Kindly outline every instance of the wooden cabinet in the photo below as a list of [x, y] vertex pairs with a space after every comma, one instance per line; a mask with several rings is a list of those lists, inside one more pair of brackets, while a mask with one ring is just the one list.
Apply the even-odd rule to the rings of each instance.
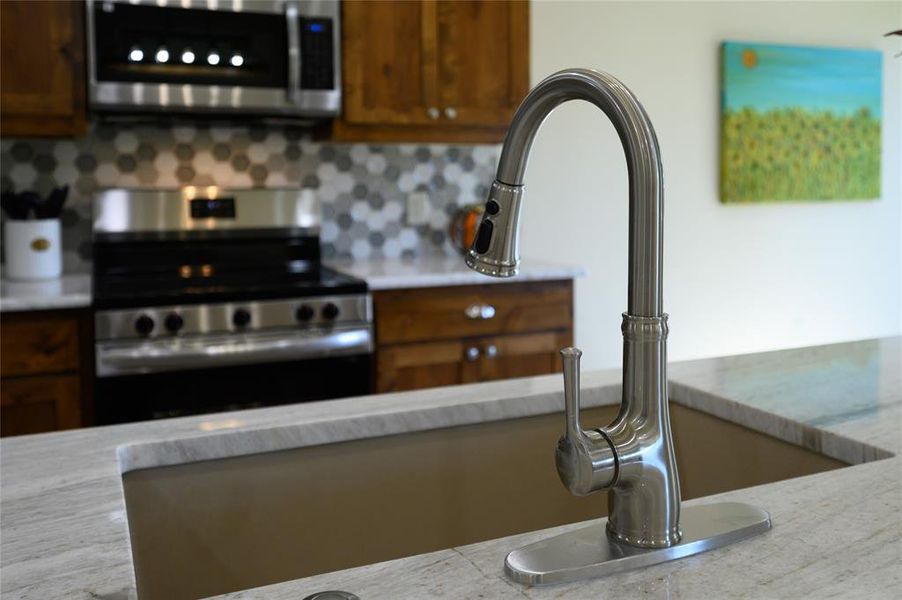
[[86, 128], [84, 19], [84, 6], [82, 2], [60, 1], [3, 0], [0, 4], [0, 137], [72, 136], [84, 134]]
[[343, 115], [333, 125], [333, 138], [350, 141], [500, 142], [516, 108], [528, 90], [528, 1], [461, 0], [379, 1], [346, 0], [343, 4]]
[[85, 311], [60, 311], [54, 312], [4, 313], [0, 321], [0, 435], [4, 436], [76, 428], [90, 421], [90, 403], [91, 357], [90, 315]]
[[381, 392], [406, 390], [560, 372], [559, 349], [572, 344], [572, 281], [553, 281], [537, 283], [514, 283], [383, 291], [374, 293], [377, 348], [377, 390]]

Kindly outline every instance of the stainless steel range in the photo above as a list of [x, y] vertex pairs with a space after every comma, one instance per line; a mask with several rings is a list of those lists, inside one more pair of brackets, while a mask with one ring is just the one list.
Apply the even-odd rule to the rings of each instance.
[[319, 249], [319, 206], [311, 193], [298, 190], [253, 190], [227, 191], [212, 187], [190, 187], [176, 191], [104, 190], [94, 198], [94, 286], [96, 357], [95, 411], [98, 423], [114, 423], [365, 394], [372, 390], [372, 307], [365, 282], [322, 266]]

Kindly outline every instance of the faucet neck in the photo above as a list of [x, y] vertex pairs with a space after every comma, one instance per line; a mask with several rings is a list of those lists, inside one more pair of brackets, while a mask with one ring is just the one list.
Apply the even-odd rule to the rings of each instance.
[[628, 314], [641, 317], [659, 317], [663, 315], [662, 299], [663, 180], [659, 148], [655, 133], [647, 114], [632, 92], [617, 79], [602, 72], [585, 69], [572, 69], [551, 75], [536, 86], [521, 104], [506, 135], [496, 176], [497, 181], [510, 186], [522, 186], [530, 148], [541, 123], [554, 108], [569, 100], [586, 100], [599, 108], [611, 119], [624, 147], [629, 174], [629, 257]]

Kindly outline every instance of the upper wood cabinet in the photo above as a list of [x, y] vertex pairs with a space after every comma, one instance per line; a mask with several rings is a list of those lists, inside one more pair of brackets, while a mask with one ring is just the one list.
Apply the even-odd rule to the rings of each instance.
[[28, 137], [33, 136], [70, 136], [84, 134], [86, 127], [84, 51], [84, 6], [82, 2], [62, 1], [3, 0], [0, 4], [0, 136]]
[[367, 141], [501, 142], [514, 111], [528, 90], [528, 1], [457, 0], [379, 1], [344, 0], [343, 5], [343, 116], [334, 123], [333, 134], [336, 139]]

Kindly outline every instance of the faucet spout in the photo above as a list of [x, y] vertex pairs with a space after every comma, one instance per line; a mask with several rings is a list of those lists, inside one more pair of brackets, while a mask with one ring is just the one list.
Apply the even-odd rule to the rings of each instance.
[[594, 70], [574, 69], [559, 72], [543, 80], [528, 94], [517, 111], [505, 139], [497, 171], [474, 244], [467, 256], [467, 264], [479, 272], [504, 278], [516, 274], [519, 261], [519, 220], [524, 188], [523, 181], [531, 145], [541, 124], [551, 111], [564, 102], [577, 99], [590, 102], [608, 114], [623, 144], [629, 175], [629, 260], [628, 307], [623, 316], [624, 361], [622, 402], [618, 418], [607, 427], [583, 430], [579, 422], [579, 349], [562, 350], [565, 384], [566, 429], [556, 448], [556, 464], [561, 481], [574, 495], [585, 495], [601, 489], [610, 489], [610, 510], [607, 533], [616, 542], [644, 548], [668, 547], [680, 542], [680, 492], [671, 436], [666, 383], [666, 357], [667, 317], [662, 308], [663, 172], [657, 138], [647, 113], [631, 91], [615, 77]]
[[629, 252], [628, 311], [630, 315], [657, 317], [662, 315], [663, 175], [658, 142], [649, 117], [634, 95], [623, 83], [606, 73], [587, 69], [570, 69], [553, 74], [538, 84], [526, 97], [515, 114], [504, 141], [495, 181], [490, 191], [485, 217], [466, 261], [473, 269], [495, 276], [510, 276], [516, 274], [518, 263], [518, 231], [520, 204], [524, 189], [524, 176], [533, 140], [541, 124], [554, 108], [570, 100], [582, 100], [594, 104], [609, 117], [623, 144], [629, 175]]
[[607, 522], [542, 540], [511, 552], [505, 560], [505, 572], [516, 581], [533, 585], [573, 581], [583, 577], [598, 576], [687, 556], [755, 535], [771, 528], [770, 514], [759, 508], [735, 502], [682, 508], [678, 475], [671, 433], [666, 370], [668, 318], [662, 307], [663, 171], [657, 139], [648, 116], [634, 95], [616, 78], [594, 70], [572, 69], [556, 73], [539, 83], [522, 102], [508, 131], [479, 230], [465, 261], [471, 268], [491, 276], [508, 277], [517, 274], [519, 259], [519, 221], [524, 191], [524, 175], [532, 142], [543, 120], [559, 104], [574, 99], [589, 101], [609, 116], [624, 146], [629, 178], [629, 262], [628, 309], [622, 316], [623, 352], [622, 398], [618, 416], [606, 427], [584, 429], [580, 420], [579, 349], [562, 349], [565, 415], [564, 430], [556, 446], [555, 461], [560, 480], [573, 495], [581, 496], [605, 489], [610, 494]]

